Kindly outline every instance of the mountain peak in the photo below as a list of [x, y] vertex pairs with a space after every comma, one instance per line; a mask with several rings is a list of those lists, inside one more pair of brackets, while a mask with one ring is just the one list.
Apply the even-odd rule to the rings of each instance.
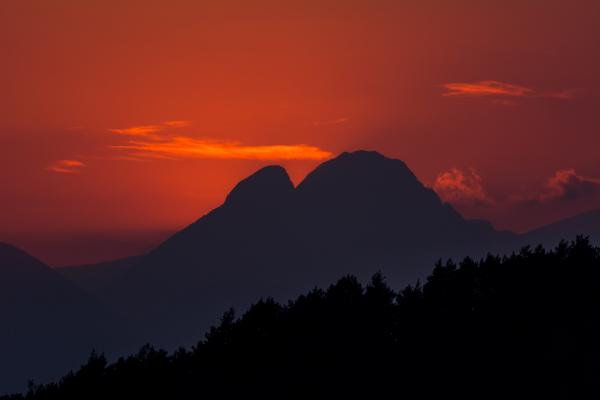
[[342, 187], [353, 188], [395, 185], [422, 186], [415, 176], [403, 161], [386, 157], [379, 152], [373, 151], [360, 150], [352, 152], [344, 152], [337, 157], [323, 163], [307, 176], [299, 186], [301, 190], [312, 190], [312, 188], [324, 186], [338, 188]]
[[333, 159], [359, 159], [368, 160], [366, 159], [376, 160], [387, 159], [387, 157], [376, 151], [370, 150], [355, 150], [357, 151], [345, 152], [342, 153], [337, 157]]
[[387, 157], [379, 152], [372, 150], [355, 150], [357, 151], [344, 152], [323, 164], [349, 164], [360, 165], [363, 167], [382, 165], [393, 163], [397, 166], [401, 166], [408, 170], [408, 168], [402, 160]]
[[271, 203], [289, 195], [293, 192], [294, 186], [289, 177], [288, 173], [283, 167], [276, 165], [264, 167], [238, 183], [228, 195], [225, 202], [226, 205], [267, 203]]

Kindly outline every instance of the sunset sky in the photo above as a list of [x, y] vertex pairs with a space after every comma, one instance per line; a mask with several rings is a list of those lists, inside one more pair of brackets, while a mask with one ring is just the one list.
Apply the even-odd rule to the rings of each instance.
[[0, 187], [0, 241], [11, 241], [53, 265], [97, 261], [132, 254], [193, 221], [220, 204], [235, 183], [264, 164], [285, 165], [296, 184], [317, 164], [343, 151], [370, 149], [404, 160], [423, 183], [433, 188], [467, 217], [489, 219], [497, 228], [523, 231], [600, 206], [600, 2], [596, 0], [356, 0], [216, 1], [94, 0], [7, 0], [0, 2]]

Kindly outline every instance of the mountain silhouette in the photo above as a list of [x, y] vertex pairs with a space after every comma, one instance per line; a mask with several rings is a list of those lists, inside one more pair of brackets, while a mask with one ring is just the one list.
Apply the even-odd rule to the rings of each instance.
[[10, 245], [0, 243], [0, 318], [3, 324], [0, 333], [0, 390], [22, 390], [28, 379], [43, 381], [56, 378], [85, 359], [94, 347], [100, 349], [114, 340], [107, 328], [114, 329], [117, 325], [117, 319], [112, 316], [105, 307], [56, 271], [24, 252]]
[[578, 235], [588, 236], [593, 243], [600, 243], [600, 210], [593, 210], [576, 215], [533, 230], [523, 235], [523, 242], [531, 244], [541, 244], [547, 247], [555, 246], [558, 242], [567, 238], [573, 238]]
[[396, 285], [407, 284], [425, 276], [438, 258], [484, 255], [484, 251], [503, 251], [516, 242], [516, 235], [495, 231], [489, 224], [466, 220], [450, 206], [442, 202], [432, 189], [423, 186], [402, 161], [387, 158], [376, 152], [359, 151], [341, 155], [320, 165], [295, 188], [285, 170], [278, 166], [269, 166], [261, 169], [235, 186], [222, 205], [174, 235], [153, 251], [139, 259], [108, 286], [99, 291], [103, 300], [124, 311], [139, 329], [139, 340], [170, 348], [193, 343], [219, 316], [223, 309], [233, 307], [241, 309], [258, 298], [270, 296], [283, 301], [350, 272], [363, 280], [380, 270]]
[[294, 190], [294, 186], [284, 168], [279, 166], [268, 166], [261, 169], [249, 177], [239, 182], [229, 194], [225, 200], [225, 204], [231, 207], [248, 207], [255, 208], [276, 206], [279, 203], [288, 202]]
[[[297, 188], [298, 201], [302, 216], [300, 222], [308, 232], [313, 227], [318, 227], [310, 237], [314, 245], [325, 245], [339, 255], [350, 252], [352, 260], [360, 253], [368, 258], [362, 261], [389, 265], [389, 254], [405, 257], [411, 253], [420, 258], [422, 251], [439, 250], [438, 257], [447, 256], [445, 249], [458, 254], [464, 251], [471, 253], [478, 248], [478, 243], [485, 243], [490, 249], [509, 239], [512, 235], [495, 231], [490, 225], [466, 220], [449, 205], [443, 202], [432, 189], [425, 187], [402, 161], [387, 158], [376, 152], [359, 151], [352, 153], [344, 153], [334, 159], [324, 163], [307, 176]], [[390, 278], [408, 279], [412, 280], [423, 276], [427, 271], [417, 269], [417, 273], [411, 276], [404, 271], [391, 271]]]
[[133, 256], [126, 258], [92, 264], [65, 267], [55, 268], [59, 273], [67, 278], [73, 283], [79, 287], [84, 288], [87, 292], [96, 297], [102, 297], [106, 290], [142, 257], [140, 256]]
[[223, 310], [233, 307], [240, 313], [259, 299], [270, 297], [282, 302], [351, 274], [364, 281], [380, 270], [392, 286], [401, 287], [426, 277], [438, 259], [483, 258], [488, 252], [504, 254], [525, 245], [542, 243], [553, 246], [561, 239], [572, 239], [579, 233], [592, 234], [600, 214], [585, 215], [522, 235], [496, 230], [488, 222], [467, 220], [418, 180], [405, 163], [371, 151], [358, 151], [341, 155], [320, 165], [295, 188], [284, 168], [268, 165], [237, 184], [221, 205], [171, 237], [147, 254], [107, 263], [53, 270], [27, 255], [9, 246], [0, 247], [0, 285], [3, 319], [15, 328], [2, 333], [1, 342], [17, 367], [1, 378], [0, 391], [4, 391], [29, 378], [43, 379], [63, 373], [88, 354], [92, 347], [107, 349], [112, 354], [134, 351], [140, 344], [148, 342], [167, 349], [195, 344], [211, 325], [217, 324]]

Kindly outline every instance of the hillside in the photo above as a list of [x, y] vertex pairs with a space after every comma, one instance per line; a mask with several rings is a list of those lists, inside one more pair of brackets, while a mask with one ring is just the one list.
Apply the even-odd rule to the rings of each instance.
[[82, 362], [91, 349], [114, 350], [118, 348], [117, 344], [128, 337], [128, 332], [120, 320], [98, 301], [55, 271], [26, 253], [10, 245], [0, 244], [0, 314], [2, 321], [0, 332], [0, 390], [23, 390], [28, 379], [33, 379], [39, 382], [57, 378], [66, 371]]
[[597, 338], [600, 333], [600, 250], [581, 238], [569, 244], [563, 243], [553, 251], [525, 249], [509, 258], [489, 257], [479, 263], [468, 258], [459, 263], [438, 264], [422, 286], [409, 286], [399, 292], [393, 291], [377, 273], [365, 287], [353, 276], [344, 277], [325, 290], [315, 289], [284, 305], [267, 298], [255, 304], [238, 319], [232, 312], [225, 313], [219, 326], [213, 328], [195, 347], [169, 354], [146, 345], [136, 354], [109, 365], [102, 355], [93, 355], [85, 366], [57, 383], [33, 388], [26, 399], [185, 398], [261, 398], [274, 399], [317, 398], [360, 398], [381, 399], [393, 397], [471, 399], [539, 398], [556, 399], [595, 398], [600, 392], [600, 372], [596, 362], [600, 354]]

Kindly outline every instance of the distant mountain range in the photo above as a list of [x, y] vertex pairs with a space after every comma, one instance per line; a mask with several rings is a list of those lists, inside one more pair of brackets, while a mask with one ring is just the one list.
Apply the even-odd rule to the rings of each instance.
[[556, 244], [561, 240], [574, 238], [578, 235], [582, 235], [589, 236], [592, 243], [600, 243], [600, 210], [585, 212], [569, 218], [558, 221], [531, 231], [523, 235], [524, 243], [533, 244], [542, 244], [546, 246], [552, 246]]
[[36, 259], [10, 245], [0, 244], [0, 318], [1, 322], [0, 337], [0, 391], [23, 389], [29, 378], [41, 381], [57, 378], [86, 359], [92, 349], [105, 350], [104, 346], [110, 344], [116, 346], [108, 350], [119, 350], [117, 343], [125, 344], [129, 338], [127, 329], [117, 332], [124, 322], [117, 318], [112, 311], [62, 275]]
[[[9, 246], [0, 247], [0, 284], [2, 317], [14, 330], [0, 340], [26, 364], [8, 378], [0, 377], [0, 392], [17, 388], [30, 377], [47, 378], [60, 375], [88, 355], [92, 345], [115, 353], [148, 342], [170, 349], [193, 344], [230, 306], [240, 310], [259, 299], [269, 296], [284, 301], [317, 286], [325, 285], [344, 275], [353, 274], [363, 279], [380, 270], [393, 286], [399, 287], [427, 276], [437, 259], [484, 256], [487, 252], [507, 253], [527, 244], [553, 246], [561, 239], [572, 239], [578, 234], [590, 235], [596, 242], [600, 237], [600, 211], [581, 215], [522, 235], [496, 230], [488, 222], [467, 220], [420, 182], [402, 161], [387, 158], [376, 152], [360, 151], [341, 155], [320, 165], [295, 188], [284, 169], [278, 166], [265, 167], [239, 183], [220, 206], [170, 238], [148, 254], [108, 263], [54, 270]], [[54, 360], [55, 355], [29, 351], [30, 344], [42, 341], [54, 343], [64, 356], [61, 365], [51, 365], [45, 360]], [[13, 364], [1, 359], [0, 369]], [[43, 327], [50, 327], [51, 337]]]

